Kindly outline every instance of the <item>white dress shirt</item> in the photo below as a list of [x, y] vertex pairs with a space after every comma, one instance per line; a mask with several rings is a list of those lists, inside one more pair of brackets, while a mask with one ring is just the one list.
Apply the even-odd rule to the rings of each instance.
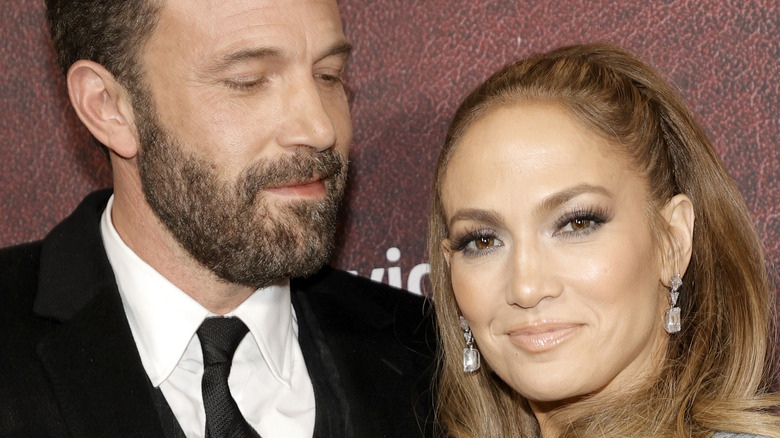
[[[126, 315], [145, 370], [153, 385], [160, 388], [187, 437], [203, 437], [205, 432], [205, 416], [201, 388], [203, 362], [199, 339], [195, 334], [203, 319], [214, 315], [169, 281], [134, 253], [123, 241], [114, 227], [111, 218], [113, 199], [112, 195], [101, 219], [101, 232], [108, 257], [114, 271]], [[284, 285], [259, 289], [227, 316], [239, 317], [249, 328], [249, 334], [241, 342], [236, 351], [228, 381], [231, 392], [240, 410], [249, 423], [264, 438], [285, 437], [310, 438], [313, 434], [315, 415], [314, 392], [297, 338], [297, 324], [291, 302], [289, 283]]]

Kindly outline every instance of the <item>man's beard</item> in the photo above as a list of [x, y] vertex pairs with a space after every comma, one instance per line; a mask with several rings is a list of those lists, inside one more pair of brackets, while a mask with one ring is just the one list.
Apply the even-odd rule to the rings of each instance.
[[[278, 283], [282, 278], [308, 276], [318, 271], [327, 260], [332, 250], [339, 205], [343, 196], [347, 172], [346, 160], [331, 148], [320, 152], [299, 148], [297, 153], [270, 160], [261, 160], [247, 167], [235, 181], [225, 182], [209, 163], [185, 152], [185, 146], [164, 129], [151, 105], [143, 105], [136, 111], [141, 148], [138, 159], [141, 182], [146, 199], [154, 212], [183, 248], [197, 261], [227, 282], [259, 288]], [[271, 202], [271, 196], [262, 192], [263, 188], [279, 186], [292, 181], [307, 181], [317, 177], [322, 178], [327, 194], [320, 201]]]

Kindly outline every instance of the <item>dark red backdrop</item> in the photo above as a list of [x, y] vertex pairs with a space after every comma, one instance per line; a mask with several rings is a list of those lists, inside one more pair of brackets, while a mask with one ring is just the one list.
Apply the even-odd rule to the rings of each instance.
[[[780, 31], [778, 27], [779, 8], [776, 0], [736, 1], [689, 0], [643, 1], [562, 1], [342, 0], [341, 4], [347, 35], [356, 47], [348, 72], [355, 131], [351, 187], [335, 265], [416, 289], [424, 266], [427, 203], [430, 173], [447, 121], [461, 97], [494, 69], [517, 57], [569, 43], [608, 39], [633, 51], [665, 72], [694, 106], [746, 198], [774, 266], [780, 259], [780, 150], [778, 142]], [[87, 143], [87, 135], [70, 109], [45, 26], [42, 0], [12, 0], [3, 2], [0, 29], [0, 247], [39, 238], [70, 211], [88, 191], [111, 184], [109, 170], [102, 156]]]

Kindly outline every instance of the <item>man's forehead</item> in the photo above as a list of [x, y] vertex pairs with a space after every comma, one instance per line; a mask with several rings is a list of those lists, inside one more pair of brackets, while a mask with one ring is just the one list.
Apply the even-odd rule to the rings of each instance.
[[161, 11], [159, 28], [174, 27], [188, 35], [202, 34], [214, 37], [224, 36], [254, 29], [256, 36], [262, 36], [264, 32], [277, 37], [279, 33], [294, 33], [304, 31], [310, 33], [334, 33], [343, 35], [343, 31], [337, 3], [332, 0], [166, 0]]
[[167, 0], [160, 14], [158, 25], [152, 38], [151, 44], [175, 57], [182, 56], [186, 58], [223, 57], [227, 54], [261, 50], [278, 54], [321, 58], [333, 47], [346, 44], [337, 4], [334, 0]]
[[185, 14], [184, 17], [197, 16], [199, 11], [207, 12], [207, 16], [211, 16], [215, 18], [223, 17], [241, 13], [253, 13], [261, 15], [265, 11], [271, 19], [277, 13], [294, 10], [298, 11], [304, 8], [312, 9], [317, 8], [338, 11], [338, 5], [336, 0], [160, 0], [161, 9], [175, 11], [192, 11], [192, 14]]

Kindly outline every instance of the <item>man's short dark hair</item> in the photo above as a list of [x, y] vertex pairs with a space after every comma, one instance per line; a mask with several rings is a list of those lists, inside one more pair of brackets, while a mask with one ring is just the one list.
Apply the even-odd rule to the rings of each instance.
[[142, 69], [138, 57], [139, 50], [149, 38], [158, 21], [163, 0], [46, 0], [48, 21], [59, 63], [64, 73], [78, 60], [83, 59], [94, 61], [105, 67], [123, 86], [132, 91], [137, 89]]

